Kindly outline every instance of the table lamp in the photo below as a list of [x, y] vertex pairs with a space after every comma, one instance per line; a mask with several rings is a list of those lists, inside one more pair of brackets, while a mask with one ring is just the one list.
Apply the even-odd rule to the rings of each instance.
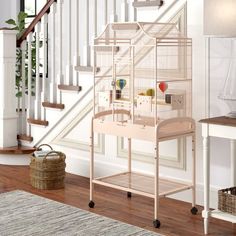
[[227, 75], [223, 86], [219, 94], [218, 98], [224, 100], [230, 109], [230, 113], [225, 115], [232, 118], [236, 118], [236, 0], [204, 0], [204, 34], [209, 37], [213, 37], [217, 38], [219, 37], [228, 38], [232, 38], [231, 43], [231, 56], [230, 63]]

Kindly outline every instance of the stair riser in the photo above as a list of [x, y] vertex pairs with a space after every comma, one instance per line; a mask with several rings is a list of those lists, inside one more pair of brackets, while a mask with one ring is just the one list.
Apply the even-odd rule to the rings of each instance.
[[23, 155], [12, 155], [0, 154], [0, 164], [3, 165], [29, 165], [30, 161], [30, 156], [29, 154]]

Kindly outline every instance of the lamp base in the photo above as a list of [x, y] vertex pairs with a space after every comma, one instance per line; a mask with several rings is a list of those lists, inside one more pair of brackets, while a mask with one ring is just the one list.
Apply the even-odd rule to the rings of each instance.
[[236, 111], [232, 111], [225, 116], [231, 118], [236, 118]]

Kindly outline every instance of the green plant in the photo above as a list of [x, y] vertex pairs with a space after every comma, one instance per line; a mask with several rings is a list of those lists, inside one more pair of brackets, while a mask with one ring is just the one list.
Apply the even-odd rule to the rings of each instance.
[[24, 12], [19, 12], [18, 17], [17, 15], [17, 20], [11, 19], [7, 20], [6, 23], [12, 26], [13, 26], [12, 30], [16, 30], [18, 31], [17, 35], [18, 39], [22, 34], [24, 32], [25, 26], [25, 19], [27, 18], [28, 14]]
[[[21, 69], [22, 61], [22, 52], [20, 48], [16, 48], [16, 80], [15, 84], [17, 92], [16, 93], [16, 97], [22, 97], [22, 90], [21, 92], [22, 84], [22, 67]], [[17, 20], [11, 19], [7, 20], [6, 23], [12, 26], [11, 30], [17, 30], [18, 32], [17, 34], [17, 38], [20, 38], [23, 33], [25, 29], [25, 19], [28, 17], [27, 13], [23, 12], [19, 12], [18, 17], [17, 15]], [[30, 95], [34, 96], [35, 92], [33, 91], [35, 87], [35, 80], [34, 78], [36, 70], [36, 46], [35, 37], [32, 43], [31, 47], [31, 51], [32, 59], [31, 57], [32, 69], [32, 85], [31, 90], [32, 88], [32, 94]], [[26, 74], [25, 82], [26, 94], [28, 94], [28, 48], [26, 51], [25, 76]], [[40, 42], [40, 47], [42, 46], [42, 42]]]

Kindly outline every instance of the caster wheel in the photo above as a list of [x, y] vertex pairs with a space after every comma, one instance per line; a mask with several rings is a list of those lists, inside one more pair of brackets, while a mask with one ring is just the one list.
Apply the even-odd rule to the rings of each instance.
[[88, 205], [90, 208], [94, 208], [95, 204], [93, 201], [90, 201]]
[[132, 193], [131, 192], [127, 192], [127, 197], [130, 198], [132, 197]]
[[195, 207], [194, 206], [191, 210], [191, 213], [194, 215], [196, 215], [198, 211], [199, 210]]
[[159, 228], [161, 224], [159, 220], [155, 220], [154, 219], [153, 224], [155, 228]]

